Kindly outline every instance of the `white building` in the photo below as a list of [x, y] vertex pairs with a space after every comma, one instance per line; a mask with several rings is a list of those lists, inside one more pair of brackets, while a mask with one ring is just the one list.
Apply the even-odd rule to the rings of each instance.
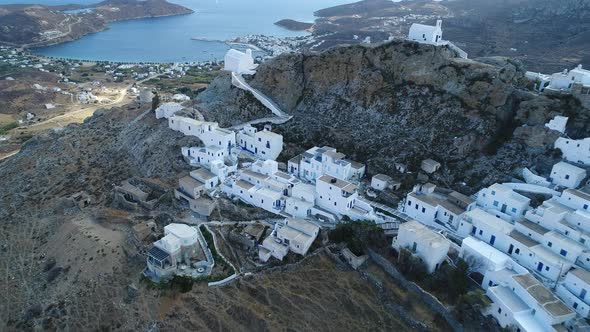
[[583, 164], [587, 165], [590, 164], [590, 138], [586, 138], [579, 140], [574, 140], [561, 137], [556, 140], [555, 144], [555, 148], [560, 149], [562, 153], [563, 158], [567, 161]]
[[399, 226], [399, 234], [393, 239], [392, 246], [399, 252], [402, 248], [406, 248], [419, 257], [427, 267], [428, 273], [432, 273], [436, 271], [446, 259], [450, 246], [450, 241], [440, 234], [431, 230], [416, 220], [404, 223]]
[[404, 206], [404, 212], [410, 217], [432, 227], [438, 227], [445, 226], [454, 229], [458, 229], [460, 217], [467, 211], [475, 208], [475, 201], [471, 198], [454, 191], [446, 192], [440, 192], [436, 190], [436, 186], [430, 183], [422, 185], [416, 185], [411, 193], [406, 196], [406, 200]]
[[178, 103], [174, 102], [169, 102], [161, 105], [155, 111], [157, 120], [158, 119], [165, 118], [167, 119], [176, 113], [182, 110], [183, 110], [184, 107]]
[[554, 184], [572, 189], [578, 187], [586, 177], [586, 171], [583, 169], [565, 162], [559, 162], [553, 166], [550, 179]]
[[530, 206], [530, 199], [522, 195], [517, 193], [513, 190], [505, 185], [496, 183], [488, 188], [485, 188], [480, 191], [477, 196], [477, 205], [489, 212], [494, 214], [499, 217], [506, 220], [513, 221], [523, 217], [525, 212]]
[[563, 90], [570, 91], [574, 83], [575, 84], [580, 84], [584, 86], [590, 86], [590, 71], [583, 69], [581, 64], [576, 68], [568, 71], [567, 69], [562, 72], [553, 74], [551, 77], [551, 81], [548, 88], [556, 90]]
[[194, 179], [204, 184], [206, 190], [210, 190], [214, 188], [219, 184], [219, 177], [204, 168], [200, 168], [190, 172], [190, 176]]
[[343, 216], [347, 216], [353, 220], [375, 220], [376, 218], [372, 207], [365, 201], [359, 198], [356, 185], [329, 175], [324, 175], [317, 179], [316, 183], [315, 202], [317, 206], [334, 214], [339, 218]]
[[426, 159], [421, 162], [421, 169], [425, 172], [429, 174], [430, 174], [434, 173], [440, 169], [441, 165], [440, 163], [432, 159]]
[[573, 189], [567, 189], [563, 191], [562, 196], [558, 198], [558, 202], [572, 209], [577, 210], [581, 210], [588, 211], [590, 208], [590, 194], [579, 190]]
[[374, 176], [373, 175], [371, 182], [371, 187], [376, 190], [382, 191], [389, 188], [391, 181], [392, 183], [392, 178], [386, 175], [382, 174], [378, 174]]
[[568, 117], [560, 116], [555, 116], [554, 119], [550, 120], [546, 125], [545, 123], [545, 127], [549, 128], [549, 129], [557, 131], [563, 134], [565, 133], [567, 123], [569, 118]]
[[231, 152], [231, 148], [236, 145], [236, 136], [234, 132], [227, 129], [219, 128], [218, 123], [214, 122], [205, 122], [185, 117], [171, 116], [169, 119], [169, 128], [173, 130], [181, 132], [185, 135], [198, 137], [206, 147], [214, 146], [225, 149]]
[[272, 160], [276, 160], [276, 159], [282, 151], [283, 147], [283, 136], [267, 130], [259, 131], [255, 128], [247, 124], [244, 128], [237, 133], [236, 141], [238, 142], [238, 146], [256, 155], [258, 158], [266, 160], [268, 159]]
[[442, 40], [442, 20], [437, 20], [436, 25], [432, 26], [420, 24], [415, 23], [411, 25], [409, 32], [408, 39], [414, 41], [431, 44], [438, 45]]
[[590, 290], [590, 272], [581, 268], [576, 268], [569, 271], [564, 280], [558, 286], [556, 292], [558, 296], [581, 316], [588, 319], [590, 311], [590, 297], [588, 293]]
[[325, 146], [323, 147], [314, 147], [288, 161], [288, 172], [302, 179], [313, 183], [320, 177], [325, 174], [345, 181], [358, 182], [365, 174], [366, 169], [365, 165], [346, 159], [344, 154], [338, 152], [335, 148]]
[[179, 266], [183, 264], [186, 265], [191, 265], [191, 259], [196, 255], [198, 242], [197, 233], [195, 228], [182, 224], [170, 224], [164, 227], [164, 232], [165, 236], [161, 239], [155, 242], [153, 246], [148, 252], [146, 275], [157, 281], [169, 279], [176, 273]]
[[575, 313], [569, 308], [544, 286], [524, 268], [512, 260], [505, 254], [487, 244], [472, 237], [464, 239], [461, 248], [461, 257], [466, 260], [473, 270], [482, 274], [483, 278], [482, 286], [493, 303], [483, 313], [493, 316], [503, 328], [512, 327], [517, 330], [534, 332], [539, 331], [565, 331], [564, 323], [575, 317]]
[[269, 237], [265, 239], [259, 249], [259, 257], [261, 261], [266, 262], [271, 256], [276, 258], [282, 260], [289, 250], [297, 254], [306, 255], [309, 249], [317, 237], [320, 229], [317, 225], [307, 221], [299, 219], [287, 218], [283, 225], [275, 224], [275, 228]]
[[226, 54], [224, 59], [225, 61], [224, 66], [224, 70], [233, 72], [237, 74], [253, 74], [257, 66], [254, 64], [254, 60], [252, 54], [252, 50], [248, 49], [245, 53], [234, 49], [230, 49]]

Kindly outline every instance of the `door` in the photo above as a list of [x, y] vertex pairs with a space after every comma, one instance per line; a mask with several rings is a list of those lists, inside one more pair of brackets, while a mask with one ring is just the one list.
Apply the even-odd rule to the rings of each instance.
[[509, 246], [508, 254], [510, 254], [511, 255], [513, 251], [514, 247], [512, 244]]
[[542, 271], [544, 264], [541, 262], [539, 262], [537, 267], [537, 271], [539, 272], [543, 272]]
[[580, 294], [580, 299], [584, 300], [586, 294], [586, 290], [584, 289], [583, 288]]
[[490, 245], [491, 245], [493, 246], [495, 242], [496, 238], [493, 234], [490, 239]]
[[502, 213], [505, 213], [507, 208], [507, 205], [505, 204], [503, 204], [501, 210]]

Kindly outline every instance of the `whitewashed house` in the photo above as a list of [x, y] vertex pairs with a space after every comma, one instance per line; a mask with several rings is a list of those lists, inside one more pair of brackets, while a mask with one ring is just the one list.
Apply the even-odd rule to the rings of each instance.
[[590, 310], [590, 295], [587, 294], [590, 290], [590, 272], [582, 268], [577, 268], [569, 271], [563, 281], [558, 286], [556, 292], [559, 297], [569, 306], [575, 310], [582, 318], [589, 318]]
[[588, 211], [590, 208], [590, 194], [579, 190], [573, 189], [566, 189], [558, 199], [559, 203], [560, 203], [572, 209]]
[[265, 263], [272, 256], [280, 260], [282, 260], [289, 250], [297, 254], [306, 255], [309, 249], [319, 234], [320, 227], [310, 222], [301, 219], [287, 218], [283, 225], [275, 224], [275, 228], [269, 237], [267, 237], [259, 248], [259, 259]]
[[276, 159], [282, 151], [283, 147], [283, 136], [267, 130], [259, 131], [254, 127], [247, 125], [238, 132], [236, 138], [239, 147], [254, 154], [259, 158], [266, 160], [276, 160]]
[[422, 24], [415, 23], [411, 25], [409, 32], [408, 39], [414, 41], [431, 44], [438, 45], [442, 40], [442, 20], [437, 20], [435, 26], [431, 26]]
[[230, 49], [226, 54], [224, 60], [224, 70], [227, 71], [233, 72], [237, 74], [253, 74], [257, 66], [254, 62], [254, 59], [252, 54], [252, 50], [248, 49], [244, 52], [239, 51], [234, 49]]
[[483, 209], [505, 220], [513, 221], [522, 218], [527, 210], [530, 206], [530, 199], [522, 195], [517, 193], [512, 189], [502, 184], [497, 184], [497, 183], [487, 188], [485, 188], [478, 192], [477, 199], [477, 205]]
[[471, 198], [454, 191], [443, 192], [439, 192], [434, 184], [428, 183], [423, 185], [416, 185], [410, 193], [406, 197], [403, 211], [410, 217], [419, 221], [426, 225], [433, 227], [438, 227], [445, 226], [457, 230], [461, 216], [467, 211], [475, 208], [475, 201]]
[[338, 152], [335, 148], [325, 146], [323, 147], [314, 147], [288, 161], [288, 172], [306, 181], [314, 183], [317, 179], [323, 175], [329, 175], [345, 181], [354, 182], [358, 182], [365, 174], [366, 169], [365, 165], [346, 159], [344, 154]]
[[461, 248], [461, 257], [466, 260], [473, 270], [483, 275], [482, 288], [486, 290], [488, 297], [492, 300], [492, 304], [485, 309], [484, 314], [493, 316], [503, 328], [512, 328], [516, 330], [533, 332], [540, 331], [565, 331], [564, 323], [574, 318], [576, 314], [569, 308], [524, 268], [505, 254], [487, 244], [472, 237], [464, 239]]
[[214, 188], [219, 184], [219, 177], [204, 168], [200, 168], [190, 172], [190, 176], [194, 179], [204, 184], [206, 190], [210, 190]]
[[441, 165], [440, 163], [432, 159], [425, 159], [427, 160], [423, 160], [421, 164], [421, 169], [425, 172], [429, 174], [430, 174], [434, 173], [440, 169]]
[[553, 166], [551, 173], [550, 181], [554, 184], [572, 189], [577, 188], [587, 176], [586, 171], [583, 169], [565, 162], [559, 162]]
[[315, 188], [313, 185], [302, 183], [296, 183], [292, 188], [291, 192], [291, 196], [286, 199], [285, 213], [296, 218], [305, 218], [312, 215], [313, 210], [314, 212], [315, 198]]
[[165, 118], [167, 119], [176, 113], [184, 109], [184, 107], [178, 103], [174, 102], [169, 102], [161, 105], [155, 110], [156, 118], [158, 119]]
[[562, 153], [563, 158], [567, 161], [578, 163], [586, 165], [590, 164], [590, 138], [586, 138], [578, 140], [569, 139], [561, 137], [556, 140], [555, 144], [555, 148], [560, 149]]
[[147, 264], [147, 269], [143, 272], [154, 281], [166, 280], [174, 276], [178, 271], [179, 265], [191, 265], [190, 259], [197, 255], [198, 237], [197, 232], [195, 228], [182, 224], [176, 224], [172, 223], [164, 227], [164, 237], [153, 244], [152, 248], [148, 251]]
[[371, 182], [371, 187], [376, 190], [381, 191], [382, 191], [389, 188], [390, 184], [393, 181], [392, 178], [386, 175], [382, 174], [376, 174], [378, 175], [373, 176]]
[[559, 132], [563, 134], [565, 133], [567, 123], [569, 118], [568, 117], [560, 116], [556, 116], [546, 124], [545, 123], [545, 127]]
[[173, 130], [181, 132], [185, 135], [198, 137], [203, 143], [207, 147], [215, 146], [220, 148], [227, 149], [231, 154], [231, 150], [236, 144], [236, 136], [234, 132], [227, 129], [219, 128], [218, 123], [214, 122], [205, 122], [185, 117], [175, 116], [169, 117], [169, 128]]
[[578, 65], [576, 68], [568, 71], [567, 69], [562, 72], [553, 74], [551, 77], [551, 81], [548, 87], [548, 89], [571, 91], [573, 84], [579, 84], [583, 86], [590, 86], [590, 71], [582, 68], [582, 65]]
[[414, 220], [409, 222], [403, 223], [399, 226], [399, 233], [393, 240], [392, 245], [398, 252], [403, 248], [407, 249], [413, 254], [417, 255], [424, 263], [427, 268], [429, 274], [436, 271], [446, 259], [450, 246], [450, 242], [442, 235], [430, 229], [417, 221]]

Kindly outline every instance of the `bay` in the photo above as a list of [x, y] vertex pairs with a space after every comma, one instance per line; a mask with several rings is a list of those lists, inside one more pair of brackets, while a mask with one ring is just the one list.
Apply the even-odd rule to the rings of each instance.
[[[110, 29], [86, 36], [79, 40], [62, 44], [33, 49], [33, 52], [47, 56], [62, 58], [126, 62], [181, 62], [204, 61], [220, 59], [230, 47], [221, 41], [250, 34], [258, 34], [281, 37], [303, 36], [306, 32], [295, 32], [273, 25], [276, 21], [287, 18], [308, 22], [314, 21], [313, 11], [349, 2], [353, 0], [177, 0], [170, 1], [195, 10], [193, 14], [169, 17], [153, 18], [124, 21], [109, 24]], [[88, 5], [96, 2], [89, 0], [40, 0], [35, 2], [48, 5], [57, 5], [73, 3]], [[0, 4], [15, 3], [30, 3], [32, 0], [0, 0]], [[194, 40], [190, 38], [201, 38], [205, 40]]]

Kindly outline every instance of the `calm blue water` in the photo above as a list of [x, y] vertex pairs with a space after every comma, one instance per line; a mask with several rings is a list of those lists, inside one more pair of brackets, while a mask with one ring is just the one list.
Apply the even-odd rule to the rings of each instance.
[[[356, 0], [169, 0], [194, 10], [194, 14], [180, 16], [127, 21], [108, 24], [111, 29], [87, 36], [77, 41], [43, 48], [35, 49], [36, 53], [48, 56], [79, 59], [140, 62], [170, 62], [203, 61], [222, 58], [229, 47], [223, 43], [191, 40], [191, 37], [219, 40], [250, 34], [260, 34], [278, 36], [299, 36], [306, 33], [289, 31], [276, 26], [272, 23], [284, 18], [310, 22], [314, 20], [313, 12], [328, 7], [351, 2]], [[34, 2], [51, 5], [75, 3], [88, 5], [97, 2], [92, 0], [0, 0], [0, 4], [15, 3], [29, 3]]]

